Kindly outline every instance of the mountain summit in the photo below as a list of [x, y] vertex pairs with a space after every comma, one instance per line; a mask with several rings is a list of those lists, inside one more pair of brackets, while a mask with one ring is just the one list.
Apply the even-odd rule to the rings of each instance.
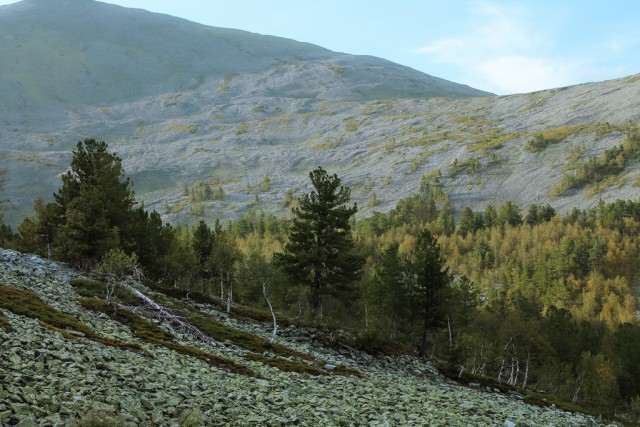
[[379, 58], [338, 53], [307, 43], [231, 29], [210, 27], [170, 16], [88, 0], [27, 0], [0, 8], [0, 92], [4, 95], [0, 101], [0, 111], [5, 113], [28, 112], [38, 108], [80, 107], [130, 101], [159, 94], [196, 88], [210, 79], [247, 74], [269, 76], [258, 90], [282, 96], [351, 100], [441, 96], [462, 97], [488, 96], [488, 93], [433, 77]]

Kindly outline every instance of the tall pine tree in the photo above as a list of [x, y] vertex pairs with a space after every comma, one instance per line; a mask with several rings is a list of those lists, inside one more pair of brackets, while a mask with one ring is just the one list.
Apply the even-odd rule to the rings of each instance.
[[58, 213], [59, 231], [57, 237], [60, 258], [79, 265], [93, 265], [109, 250], [120, 246], [126, 250], [134, 244], [127, 237], [131, 235], [132, 228], [138, 226], [132, 219], [134, 196], [129, 179], [125, 177], [120, 157], [108, 151], [107, 143], [89, 139], [77, 143], [70, 168], [62, 177], [63, 187], [54, 195]]
[[421, 355], [426, 355], [428, 334], [430, 330], [442, 324], [443, 311], [445, 304], [446, 291], [450, 283], [451, 279], [439, 246], [436, 240], [430, 232], [425, 229], [418, 234], [414, 257], [410, 270], [413, 274], [413, 282], [410, 289], [413, 300], [422, 322], [422, 334], [419, 351]]
[[283, 253], [277, 255], [277, 259], [292, 280], [298, 283], [308, 285], [309, 289], [308, 300], [312, 316], [316, 318], [322, 303], [322, 295], [329, 294], [338, 298], [345, 293], [349, 286], [358, 276], [363, 263], [361, 258], [353, 254], [353, 242], [351, 234], [350, 218], [357, 212], [357, 205], [347, 206], [350, 200], [350, 189], [342, 186], [338, 175], [330, 175], [321, 167], [310, 172], [310, 178], [314, 188], [312, 192], [302, 196], [299, 201], [299, 206], [291, 210], [295, 216], [291, 229], [288, 242]]

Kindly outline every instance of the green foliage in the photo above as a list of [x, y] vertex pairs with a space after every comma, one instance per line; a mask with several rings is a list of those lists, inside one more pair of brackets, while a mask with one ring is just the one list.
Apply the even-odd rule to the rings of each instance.
[[[594, 126], [577, 125], [575, 126], [561, 127], [548, 129], [536, 133], [528, 140], [525, 143], [524, 150], [534, 153], [538, 153], [544, 150], [548, 144], [561, 142], [570, 135], [592, 130]], [[600, 138], [605, 135], [602, 133], [605, 128], [601, 126], [595, 128], [600, 132], [595, 137]]]
[[187, 197], [188, 202], [192, 203], [213, 200], [219, 201], [224, 200], [225, 194], [221, 185], [217, 189], [213, 189], [210, 183], [201, 180], [197, 180], [190, 189], [186, 184], [182, 193]]
[[235, 134], [238, 135], [242, 135], [248, 132], [248, 131], [250, 124], [248, 123], [240, 123], [236, 129]]
[[[0, 246], [9, 246], [9, 242], [13, 240], [14, 236], [12, 231], [10, 227], [4, 224], [4, 214], [2, 206], [0, 202]], [[4, 185], [5, 176], [8, 171], [4, 168], [0, 168], [0, 192]]]
[[443, 320], [442, 311], [444, 309], [445, 291], [451, 280], [437, 241], [428, 230], [422, 230], [417, 237], [416, 247], [413, 254], [413, 260], [409, 263], [408, 270], [413, 277], [408, 286], [408, 291], [421, 319], [422, 336], [419, 351], [421, 355], [426, 355], [428, 340], [428, 331], [441, 324]]
[[497, 217], [497, 223], [503, 227], [506, 225], [515, 226], [520, 225], [522, 222], [521, 209], [516, 205], [509, 201], [500, 206]]
[[578, 189], [588, 185], [595, 185], [603, 182], [608, 178], [613, 178], [623, 172], [630, 159], [636, 159], [640, 149], [640, 130], [633, 128], [628, 131], [624, 142], [619, 146], [614, 146], [604, 151], [602, 155], [589, 158], [583, 161], [579, 161], [572, 171], [565, 174], [559, 183], [554, 186], [551, 191], [551, 196], [558, 197], [573, 189]]
[[355, 118], [345, 119], [346, 128], [345, 126], [345, 131], [348, 132], [356, 132], [358, 129], [359, 124], [357, 119]]
[[545, 149], [548, 142], [544, 137], [542, 133], [540, 132], [534, 135], [533, 137], [526, 141], [524, 148], [527, 151], [533, 153], [539, 153]]
[[134, 207], [135, 202], [129, 179], [125, 177], [120, 158], [109, 151], [106, 143], [88, 139], [77, 144], [69, 171], [62, 176], [62, 187], [54, 194], [55, 202], [47, 204], [40, 198], [34, 202], [35, 216], [24, 220], [19, 229], [16, 245], [18, 249], [69, 262], [77, 266], [86, 267], [95, 266], [105, 254], [118, 248], [128, 255], [136, 253], [142, 266], [148, 269], [151, 278], [161, 276], [164, 272], [165, 259], [172, 247], [175, 236], [170, 226], [164, 225], [157, 211], [147, 212], [143, 206]]
[[450, 165], [448, 171], [450, 175], [454, 175], [460, 172], [465, 171], [470, 174], [475, 174], [480, 170], [482, 166], [478, 158], [473, 157], [465, 160], [461, 162], [456, 158]]
[[124, 171], [119, 157], [109, 152], [106, 143], [88, 139], [78, 143], [74, 151], [70, 170], [62, 176], [63, 187], [55, 194], [56, 205], [60, 216], [58, 238], [64, 250], [59, 251], [59, 256], [65, 260], [77, 264], [92, 264], [99, 260], [103, 254], [119, 245], [121, 239], [132, 226], [130, 219], [134, 198], [129, 179], [124, 177]]
[[265, 176], [261, 182], [260, 187], [260, 191], [264, 193], [269, 191], [271, 183], [271, 181], [269, 177], [267, 176]]
[[52, 251], [56, 241], [57, 232], [58, 212], [56, 205], [52, 203], [46, 204], [42, 198], [37, 198], [34, 204], [35, 218], [26, 218], [21, 224], [18, 230], [17, 249], [23, 252], [33, 253], [48, 258], [52, 258]]
[[370, 199], [368, 203], [368, 207], [372, 208], [378, 206], [380, 203], [376, 193], [374, 192], [371, 199]]
[[282, 203], [284, 207], [290, 207], [292, 204], [294, 200], [294, 190], [292, 189], [288, 189], [286, 192]]
[[120, 249], [112, 249], [103, 257], [100, 263], [96, 266], [95, 271], [107, 275], [108, 277], [112, 277], [116, 280], [122, 280], [125, 276], [134, 275], [139, 270], [138, 259], [137, 255], [134, 253], [128, 255]]
[[286, 372], [294, 372], [302, 374], [312, 375], [316, 376], [329, 375], [328, 371], [319, 369], [319, 368], [305, 364], [290, 361], [286, 359], [270, 357], [259, 354], [250, 353], [243, 356], [245, 359], [265, 364]]
[[357, 205], [346, 206], [350, 199], [350, 189], [342, 186], [339, 178], [335, 174], [331, 176], [322, 167], [310, 172], [310, 178], [315, 190], [300, 197], [300, 207], [293, 209], [294, 218], [287, 244], [283, 253], [277, 255], [277, 259], [293, 281], [309, 286], [309, 306], [313, 316], [317, 317], [322, 301], [322, 295], [328, 293], [334, 295], [345, 294], [350, 283], [357, 279], [362, 260], [351, 252], [354, 246], [351, 234], [350, 218], [357, 212]]

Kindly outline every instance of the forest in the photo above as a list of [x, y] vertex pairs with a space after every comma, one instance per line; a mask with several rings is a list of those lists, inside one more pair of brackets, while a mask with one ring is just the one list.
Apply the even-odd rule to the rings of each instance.
[[281, 321], [345, 331], [351, 338], [342, 345], [380, 353], [408, 353], [431, 359], [455, 378], [489, 378], [498, 383], [526, 389], [605, 414], [621, 413], [640, 418], [640, 325], [638, 321], [640, 224], [640, 201], [621, 200], [559, 215], [550, 205], [520, 207], [508, 201], [476, 213], [467, 207], [457, 212], [435, 177], [422, 183], [419, 193], [401, 201], [393, 210], [356, 220], [357, 206], [350, 203], [350, 190], [337, 177], [320, 168], [309, 172], [313, 191], [296, 195], [289, 218], [279, 218], [255, 210], [230, 223], [198, 221], [195, 225], [164, 224], [159, 214], [138, 203], [119, 158], [106, 143], [88, 139], [78, 143], [68, 172], [50, 203], [41, 198], [34, 201], [34, 215], [24, 220], [15, 233], [0, 220], [0, 245], [68, 263], [90, 271], [111, 258], [125, 255], [135, 260], [150, 286], [182, 293], [186, 297], [202, 296], [215, 299], [229, 310], [240, 307], [268, 312], [272, 307]]

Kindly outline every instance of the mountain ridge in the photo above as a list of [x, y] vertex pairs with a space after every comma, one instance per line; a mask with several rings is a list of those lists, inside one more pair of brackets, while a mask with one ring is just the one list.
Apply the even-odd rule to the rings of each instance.
[[[390, 77], [390, 87], [407, 72], [415, 81], [416, 87], [390, 96], [425, 95], [428, 87], [421, 79], [430, 84], [435, 78], [378, 58], [360, 57], [334, 52], [311, 44], [273, 36], [261, 35], [240, 30], [211, 27], [166, 15], [153, 13], [140, 9], [130, 9], [90, 0], [67, 0], [61, 2], [29, 1], [0, 7], [0, 37], [4, 42], [0, 47], [0, 54], [4, 59], [0, 67], [0, 89], [7, 95], [4, 101], [0, 100], [0, 111], [10, 112], [21, 104], [20, 113], [38, 107], [82, 107], [124, 102], [172, 91], [194, 88], [210, 79], [238, 73], [263, 73], [279, 65], [316, 61], [325, 61], [346, 67], [373, 64], [382, 69], [386, 67], [400, 74]], [[459, 94], [488, 95], [481, 91], [458, 85]], [[356, 100], [358, 94], [354, 93], [346, 96]], [[434, 93], [439, 94], [435, 84]]]
[[[329, 59], [322, 59], [327, 50], [318, 47], [319, 59], [285, 62], [252, 72], [225, 73], [191, 81], [186, 89], [163, 87], [160, 94], [138, 95], [125, 101], [99, 102], [83, 106], [61, 102], [55, 107], [40, 109], [5, 99], [6, 114], [2, 115], [0, 166], [5, 172], [4, 191], [9, 199], [4, 204], [7, 222], [15, 226], [30, 212], [34, 197], [50, 198], [59, 185], [58, 175], [67, 168], [76, 142], [87, 137], [104, 140], [122, 157], [126, 173], [131, 176], [138, 198], [172, 222], [236, 218], [254, 209], [281, 215], [289, 211], [284, 202], [289, 192], [295, 196], [308, 189], [307, 173], [318, 165], [338, 174], [351, 189], [363, 215], [392, 209], [399, 199], [418, 192], [426, 181], [437, 179], [456, 207], [480, 209], [509, 199], [523, 206], [548, 202], [561, 212], [592, 206], [600, 200], [640, 197], [640, 166], [634, 153], [617, 172], [562, 191], [558, 188], [589, 160], [604, 156], [606, 151], [622, 145], [640, 119], [640, 75], [525, 94], [496, 97], [465, 98], [429, 97], [423, 89], [432, 84], [443, 94], [459, 94], [460, 86], [375, 58], [329, 53]], [[204, 183], [224, 191], [224, 200], [199, 200], [185, 193]], [[161, 15], [161, 21], [171, 23], [172, 32], [181, 25], [211, 32], [209, 27]], [[150, 26], [159, 19], [157, 14], [133, 11], [147, 18]], [[398, 98], [422, 89], [423, 98]], [[79, 1], [92, 7], [105, 5], [91, 1]], [[7, 6], [0, 8], [0, 23], [6, 14]], [[136, 63], [130, 57], [124, 68]], [[118, 13], [134, 13], [117, 7]], [[21, 52], [32, 59], [31, 50]], [[288, 40], [287, 46], [301, 46]]]

